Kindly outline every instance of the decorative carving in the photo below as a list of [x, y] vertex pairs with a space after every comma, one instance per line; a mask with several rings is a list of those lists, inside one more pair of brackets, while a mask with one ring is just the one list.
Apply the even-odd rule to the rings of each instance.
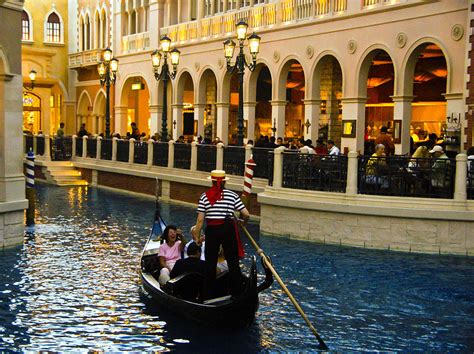
[[221, 70], [224, 64], [224, 60], [221, 58], [219, 58], [218, 61], [218, 66]]
[[273, 59], [276, 64], [280, 59], [280, 52], [276, 50], [273, 53]]
[[460, 24], [456, 24], [452, 27], [451, 32], [451, 36], [453, 40], [458, 41], [461, 39], [462, 39], [464, 33], [464, 29], [462, 25]]
[[347, 49], [350, 54], [354, 54], [356, 52], [357, 48], [357, 44], [355, 40], [349, 40], [347, 45]]
[[401, 32], [399, 33], [398, 33], [396, 38], [397, 44], [399, 48], [402, 48], [406, 45], [407, 41], [407, 35], [405, 33]]
[[313, 57], [314, 53], [314, 48], [312, 46], [308, 46], [306, 47], [306, 51], [305, 53], [307, 58], [310, 59]]
[[195, 62], [194, 65], [196, 71], [199, 71], [200, 67], [200, 63], [199, 62]]

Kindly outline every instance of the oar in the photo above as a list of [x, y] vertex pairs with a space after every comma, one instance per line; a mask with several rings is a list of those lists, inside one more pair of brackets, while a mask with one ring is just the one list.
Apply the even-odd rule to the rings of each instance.
[[241, 227], [255, 249], [257, 254], [264, 260], [264, 264], [271, 272], [296, 309], [300, 314], [306, 323], [317, 339], [319, 343], [319, 349], [324, 350], [328, 350], [327, 346], [315, 328], [310, 321], [297, 301], [288, 289], [276, 271], [273, 267], [269, 259], [264, 252], [250, 234], [245, 226], [241, 223]]

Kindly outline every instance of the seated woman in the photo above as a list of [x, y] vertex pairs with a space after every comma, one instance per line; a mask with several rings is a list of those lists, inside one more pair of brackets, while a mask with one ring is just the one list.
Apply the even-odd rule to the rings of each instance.
[[373, 153], [367, 162], [366, 166], [365, 175], [365, 183], [369, 185], [375, 185], [382, 188], [388, 188], [388, 181], [385, 176], [381, 175], [384, 171], [388, 169], [387, 163], [385, 157], [385, 146], [382, 144], [377, 144], [375, 148], [375, 153]]
[[411, 157], [412, 159], [409, 161], [407, 170], [410, 171], [414, 169], [420, 168], [427, 168], [428, 166], [428, 160], [416, 160], [419, 159], [426, 159], [430, 157], [427, 146], [419, 146], [416, 150]]
[[159, 264], [161, 268], [160, 272], [159, 281], [160, 285], [165, 284], [170, 278], [170, 273], [173, 267], [177, 260], [181, 259], [181, 253], [184, 249], [185, 241], [182, 233], [177, 230], [176, 226], [172, 225], [168, 225], [165, 229], [163, 233], [162, 238], [164, 242], [160, 247], [158, 255]]

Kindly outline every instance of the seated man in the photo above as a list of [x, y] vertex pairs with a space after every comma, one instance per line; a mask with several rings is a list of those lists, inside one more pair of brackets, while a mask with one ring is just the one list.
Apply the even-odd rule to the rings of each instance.
[[201, 292], [201, 290], [206, 269], [206, 265], [205, 261], [201, 260], [201, 247], [194, 242], [192, 242], [187, 249], [188, 258], [178, 260], [175, 264], [170, 274], [172, 279], [186, 273], [197, 273], [200, 275], [193, 275], [188, 278], [184, 279], [184, 283], [180, 284], [174, 288], [173, 292], [175, 296], [178, 296], [184, 299], [192, 301], [196, 300]]

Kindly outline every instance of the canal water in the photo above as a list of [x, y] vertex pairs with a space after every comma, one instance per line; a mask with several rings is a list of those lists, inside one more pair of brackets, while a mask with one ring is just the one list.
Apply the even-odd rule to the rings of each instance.
[[[62, 188], [38, 185], [37, 225], [33, 234], [27, 234], [23, 246], [0, 252], [0, 351], [90, 351], [140, 351], [225, 352], [240, 353], [314, 350], [318, 347], [315, 339], [276, 284], [260, 296], [261, 303], [255, 323], [249, 328], [237, 331], [197, 326], [168, 314], [141, 295], [138, 272], [139, 258], [153, 218], [154, 202], [145, 198], [93, 188]], [[272, 258], [275, 266], [332, 350], [339, 351], [474, 351], [474, 258], [409, 254], [329, 246], [270, 237], [260, 237], [259, 242]], [[178, 224], [188, 230], [195, 220], [195, 208], [172, 204], [162, 204], [164, 220]], [[258, 234], [258, 225], [254, 224], [249, 227], [253, 234]]]

